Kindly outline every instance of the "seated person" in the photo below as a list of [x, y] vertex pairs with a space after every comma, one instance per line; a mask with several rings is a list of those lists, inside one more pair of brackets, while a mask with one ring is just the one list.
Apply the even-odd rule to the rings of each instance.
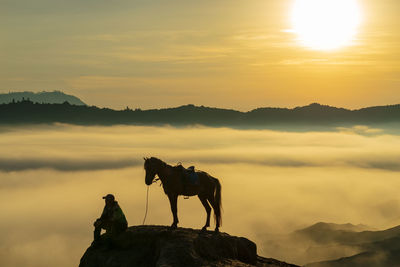
[[100, 218], [97, 219], [94, 223], [95, 230], [94, 231], [94, 242], [98, 241], [100, 238], [101, 229], [105, 229], [107, 234], [110, 234], [111, 237], [114, 237], [123, 232], [127, 229], [127, 221], [123, 212], [115, 198], [111, 193], [107, 195], [102, 198], [105, 199], [105, 206]]

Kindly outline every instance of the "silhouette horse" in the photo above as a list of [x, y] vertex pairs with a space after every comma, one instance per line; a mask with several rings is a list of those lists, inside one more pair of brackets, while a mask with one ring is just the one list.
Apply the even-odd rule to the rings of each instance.
[[207, 173], [202, 171], [196, 171], [199, 180], [196, 185], [190, 183], [190, 182], [184, 184], [183, 177], [185, 169], [182, 165], [172, 166], [155, 157], [145, 158], [144, 167], [146, 172], [145, 183], [149, 186], [152, 184], [156, 174], [161, 181], [165, 193], [169, 198], [171, 209], [173, 216], [173, 222], [171, 226], [172, 229], [177, 228], [178, 221], [177, 210], [177, 199], [179, 195], [190, 196], [197, 195], [205, 209], [207, 213], [206, 223], [202, 229], [204, 232], [210, 225], [210, 221], [211, 205], [214, 211], [216, 227], [214, 231], [219, 232], [219, 228], [222, 224], [221, 211], [222, 207], [221, 198], [221, 186], [219, 180], [213, 177]]

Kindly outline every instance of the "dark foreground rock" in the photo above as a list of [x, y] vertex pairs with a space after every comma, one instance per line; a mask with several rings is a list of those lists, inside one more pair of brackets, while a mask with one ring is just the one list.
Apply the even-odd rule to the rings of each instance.
[[164, 226], [133, 226], [115, 240], [111, 242], [107, 240], [105, 235], [102, 236], [103, 241], [98, 245], [89, 247], [81, 259], [79, 267], [117, 267], [150, 266], [227, 266], [281, 266], [283, 267], [296, 266], [272, 259], [263, 258], [257, 255], [256, 244], [246, 238], [240, 237], [235, 237], [224, 233], [216, 234], [212, 232], [207, 232], [203, 233], [198, 230], [179, 228], [175, 230], [169, 230], [169, 228]]

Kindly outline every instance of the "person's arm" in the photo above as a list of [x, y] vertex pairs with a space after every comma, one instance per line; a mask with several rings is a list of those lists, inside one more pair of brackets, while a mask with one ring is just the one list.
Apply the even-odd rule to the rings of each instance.
[[119, 206], [117, 207], [116, 207], [114, 211], [112, 220], [115, 221], [123, 221], [125, 220], [125, 216], [121, 208]]
[[106, 207], [104, 207], [103, 211], [99, 219], [100, 220], [107, 220], [111, 219], [110, 216], [111, 218], [110, 210]]

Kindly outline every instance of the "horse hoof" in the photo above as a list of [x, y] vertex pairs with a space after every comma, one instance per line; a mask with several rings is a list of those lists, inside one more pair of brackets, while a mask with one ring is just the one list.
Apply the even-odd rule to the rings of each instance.
[[219, 233], [219, 228], [216, 228], [214, 232], [217, 234]]
[[206, 232], [207, 231], [207, 227], [203, 227], [201, 230], [201, 232]]
[[174, 224], [170, 226], [170, 230], [174, 230], [177, 229], [177, 225]]

